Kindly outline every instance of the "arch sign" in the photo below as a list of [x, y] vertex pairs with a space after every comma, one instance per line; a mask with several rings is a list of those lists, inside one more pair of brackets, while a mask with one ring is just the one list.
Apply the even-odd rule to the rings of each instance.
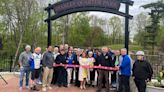
[[[128, 40], [129, 42], [129, 38], [126, 38], [126, 36], [128, 36], [130, 35], [127, 35], [128, 31], [129, 18], [130, 19], [134, 18], [132, 17], [134, 16], [129, 15], [129, 5], [133, 5], [133, 1], [129, 0], [62, 0], [56, 3], [51, 5], [51, 4], [46, 8], [45, 9], [48, 13], [48, 18], [44, 21], [48, 23], [48, 45], [51, 45], [51, 21], [66, 15], [78, 12], [93, 11], [97, 11], [110, 13], [118, 15], [125, 17], [125, 43], [127, 45], [126, 41]], [[121, 5], [121, 3], [125, 4], [125, 10], [126, 10], [124, 14], [124, 12], [120, 12], [119, 10]], [[55, 11], [54, 12], [54, 14], [55, 15], [51, 16], [51, 10]], [[126, 45], [125, 47], [128, 49], [128, 48]]]

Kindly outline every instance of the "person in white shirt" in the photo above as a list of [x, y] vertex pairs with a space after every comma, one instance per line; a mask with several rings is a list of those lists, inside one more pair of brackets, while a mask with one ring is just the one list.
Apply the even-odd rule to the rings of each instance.
[[[88, 74], [89, 73], [88, 75], [90, 80], [90, 86], [93, 86], [94, 88], [94, 83], [93, 85], [95, 78], [95, 69], [91, 68], [93, 69], [87, 69], [89, 70]], [[88, 54], [89, 65], [92, 66], [94, 66], [95, 60], [93, 56], [93, 52], [91, 51], [89, 51]]]
[[[51, 83], [54, 84], [57, 82], [58, 74], [58, 67], [54, 67], [53, 70], [54, 70], [53, 73], [53, 78]], [[58, 47], [54, 47], [54, 49], [53, 56], [55, 61], [56, 59], [56, 58], [60, 53], [59, 52], [59, 48]], [[55, 65], [55, 62], [54, 63]]]
[[36, 86], [37, 79], [39, 78], [40, 72], [40, 66], [42, 57], [41, 53], [41, 49], [42, 48], [38, 47], [35, 49], [35, 53], [34, 51], [33, 56], [30, 61], [31, 70], [32, 72], [31, 73], [31, 77], [32, 83], [31, 90], [39, 91], [39, 90]]

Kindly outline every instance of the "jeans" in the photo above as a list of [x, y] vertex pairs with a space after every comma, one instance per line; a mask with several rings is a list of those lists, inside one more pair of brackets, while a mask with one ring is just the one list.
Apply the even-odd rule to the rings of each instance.
[[[22, 87], [23, 86], [23, 79], [24, 79], [24, 76], [26, 76], [26, 80], [25, 81], [26, 81], [26, 86], [28, 86], [29, 85], [29, 73], [30, 73], [30, 69], [29, 68], [22, 68], [20, 69], [20, 87]], [[26, 75], [25, 75], [26, 74]]]

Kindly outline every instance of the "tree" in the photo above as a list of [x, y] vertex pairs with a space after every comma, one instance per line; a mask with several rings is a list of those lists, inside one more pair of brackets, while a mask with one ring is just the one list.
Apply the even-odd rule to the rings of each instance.
[[86, 13], [78, 13], [73, 19], [70, 27], [68, 39], [68, 44], [75, 46], [88, 46], [87, 39], [85, 39], [89, 37], [88, 36], [90, 29], [89, 18]]
[[107, 45], [107, 37], [104, 33], [103, 29], [97, 26], [93, 26], [92, 28], [91, 26], [91, 30], [89, 34], [90, 34], [89, 38], [91, 39], [87, 41], [89, 41], [89, 46], [94, 47], [100, 46]]
[[160, 28], [160, 24], [159, 26], [160, 20], [162, 17], [164, 13], [164, 4], [163, 0], [159, 1], [156, 1], [158, 2], [148, 4], [143, 6], [146, 10], [147, 8], [151, 9], [151, 13], [148, 14], [151, 16], [151, 24], [146, 27], [147, 33], [145, 36], [146, 39], [145, 40], [146, 45], [145, 43], [146, 46], [147, 44], [152, 46], [151, 50], [153, 55], [154, 53], [155, 47], [157, 44], [157, 39], [156, 41]]
[[[41, 30], [39, 30], [43, 23], [43, 17], [44, 13], [39, 9], [38, 2], [35, 0], [1, 0], [0, 6], [3, 11], [0, 13], [2, 17], [3, 17], [1, 21], [3, 21], [5, 26], [4, 31], [3, 29], [3, 34], [5, 35], [4, 39], [1, 39], [5, 42], [6, 42], [4, 47], [6, 47], [12, 49], [13, 52], [15, 52], [15, 56], [13, 64], [13, 68], [14, 67], [16, 60], [17, 57], [20, 52], [20, 47], [22, 50], [22, 46], [26, 44], [29, 44], [33, 46], [31, 47], [36, 47], [41, 37], [42, 32], [41, 34], [39, 31]], [[43, 39], [45, 39], [44, 37]]]
[[109, 25], [112, 32], [112, 34], [110, 35], [112, 39], [112, 44], [120, 44], [122, 42], [123, 38], [122, 39], [123, 35], [121, 34], [123, 34], [121, 29], [122, 29], [121, 19], [119, 17], [113, 16], [115, 17], [111, 17], [109, 21]]
[[135, 29], [136, 33], [134, 37], [134, 41], [137, 42], [138, 45], [143, 46], [144, 46], [144, 42], [145, 28], [148, 24], [148, 20], [149, 22], [147, 15], [148, 14], [142, 13], [138, 14], [134, 19], [134, 23], [133, 21], [134, 25], [133, 24], [134, 28], [134, 31]]

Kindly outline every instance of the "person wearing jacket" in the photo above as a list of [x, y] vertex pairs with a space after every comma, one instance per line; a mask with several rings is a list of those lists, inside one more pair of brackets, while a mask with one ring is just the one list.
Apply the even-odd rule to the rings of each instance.
[[42, 90], [45, 91], [47, 90], [47, 88], [51, 90], [52, 89], [51, 84], [52, 79], [53, 75], [53, 67], [54, 59], [52, 51], [52, 46], [48, 46], [48, 51], [44, 53], [46, 54], [43, 55], [42, 66], [43, 64], [43, 72], [44, 70], [43, 75], [43, 82], [42, 87], [43, 85]]
[[[53, 74], [53, 78], [51, 83], [54, 84], [58, 83], [57, 82], [58, 74], [58, 67], [54, 67], [53, 70], [54, 68]], [[59, 54], [59, 49], [56, 45], [54, 48], [53, 57], [54, 55], [54, 60], [56, 60], [56, 58], [60, 53]], [[54, 64], [55, 64], [55, 63], [54, 62]]]
[[122, 60], [120, 61], [120, 65], [118, 66], [119, 70], [119, 92], [130, 92], [130, 84], [129, 86], [130, 82], [131, 70], [131, 58], [127, 55], [127, 51], [126, 48], [122, 48], [124, 49], [121, 49]]
[[133, 73], [134, 81], [137, 87], [138, 91], [139, 92], [146, 92], [146, 82], [150, 81], [152, 76], [153, 72], [152, 68], [150, 64], [147, 60], [144, 59], [144, 52], [143, 51], [139, 51], [135, 54], [137, 55], [137, 59], [133, 65], [133, 70], [132, 68]]
[[60, 64], [62, 66], [58, 67], [58, 74], [57, 83], [60, 88], [62, 86], [67, 87], [67, 73], [65, 65], [64, 67], [63, 64], [67, 64], [66, 60], [67, 62], [67, 57], [65, 53], [65, 51], [66, 50], [62, 49], [60, 50], [60, 54], [57, 56], [55, 62], [56, 60], [56, 64]]
[[31, 79], [32, 81], [31, 90], [39, 91], [40, 90], [36, 87], [37, 79], [39, 78], [40, 74], [40, 69], [42, 56], [41, 53], [41, 49], [42, 48], [38, 47], [35, 49], [35, 53], [34, 51], [33, 56], [30, 61], [31, 73]]
[[[113, 64], [112, 58], [108, 53], [108, 48], [107, 47], [103, 47], [102, 49], [102, 53], [98, 62], [99, 67], [100, 66], [113, 67], [114, 67], [114, 62]], [[111, 91], [109, 89], [109, 71], [108, 70], [98, 69], [98, 87], [97, 92], [101, 92], [102, 87], [102, 83], [103, 77], [105, 77], [106, 85], [106, 92], [107, 92]]]

